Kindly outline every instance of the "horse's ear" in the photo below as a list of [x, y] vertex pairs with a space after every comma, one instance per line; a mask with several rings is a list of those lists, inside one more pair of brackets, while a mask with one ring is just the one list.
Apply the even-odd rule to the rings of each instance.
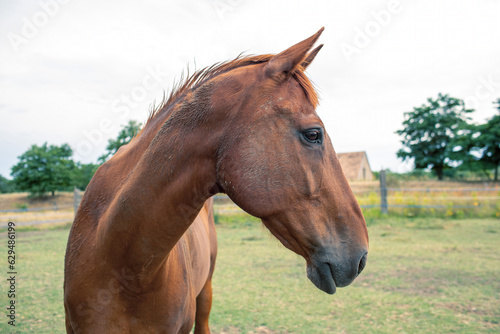
[[[266, 75], [275, 79], [281, 81], [290, 76], [305, 59], [308, 52], [324, 30], [323, 26], [317, 33], [274, 56], [268, 63], [265, 70]], [[307, 66], [319, 50], [318, 48], [311, 52], [312, 57]], [[308, 60], [311, 57], [307, 57]]]
[[304, 70], [308, 67], [311, 62], [313, 61], [317, 54], [321, 49], [324, 45], [322, 44], [320, 45], [314, 49], [309, 53], [304, 61], [302, 61], [301, 65]]

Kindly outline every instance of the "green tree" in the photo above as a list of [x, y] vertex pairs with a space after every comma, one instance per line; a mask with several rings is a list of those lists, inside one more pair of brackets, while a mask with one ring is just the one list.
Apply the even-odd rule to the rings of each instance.
[[464, 136], [470, 132], [470, 125], [467, 123], [470, 119], [467, 115], [475, 110], [465, 108], [464, 101], [440, 93], [436, 99], [428, 98], [427, 103], [419, 107], [414, 107], [413, 111], [405, 113], [405, 119], [403, 123], [404, 129], [395, 132], [404, 138], [400, 141], [404, 147], [397, 152], [397, 156], [403, 160], [413, 159], [414, 163], [416, 169], [421, 169], [430, 168], [437, 176], [439, 180], [443, 180], [443, 171], [447, 168], [449, 168], [452, 161], [462, 161], [465, 157], [465, 151], [460, 142], [460, 137]]
[[0, 176], [0, 193], [8, 193], [15, 192], [15, 185], [13, 181], [6, 178], [1, 175]]
[[476, 135], [473, 136], [472, 143], [472, 151], [476, 153], [472, 156], [478, 157], [477, 162], [483, 170], [492, 169], [494, 170], [494, 180], [498, 182], [498, 171], [500, 164], [500, 99], [496, 100], [498, 113], [488, 120], [486, 123], [476, 126]]
[[106, 148], [107, 152], [98, 158], [98, 163], [102, 164], [103, 163], [108, 160], [111, 156], [115, 154], [120, 147], [128, 143], [133, 139], [136, 134], [140, 132], [142, 124], [134, 120], [130, 120], [125, 126], [123, 126], [117, 138], [118, 139], [110, 139]]
[[83, 164], [79, 162], [77, 162], [74, 169], [73, 169], [71, 177], [71, 184], [81, 190], [85, 190], [88, 184], [92, 178], [99, 165], [91, 163], [87, 164]]
[[54, 195], [55, 191], [67, 188], [71, 185], [71, 174], [75, 165], [71, 157], [73, 152], [67, 143], [60, 146], [48, 145], [45, 143], [41, 146], [33, 145], [25, 153], [18, 157], [19, 161], [16, 165], [12, 167], [11, 172], [17, 189], [21, 191], [29, 191], [32, 196], [43, 196], [49, 192]]

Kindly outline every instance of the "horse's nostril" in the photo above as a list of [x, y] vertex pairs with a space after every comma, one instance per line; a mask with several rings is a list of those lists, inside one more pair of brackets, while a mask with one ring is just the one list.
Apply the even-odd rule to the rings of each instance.
[[357, 274], [359, 275], [363, 270], [366, 264], [367, 258], [367, 253], [365, 253], [362, 257], [359, 263], [358, 270]]

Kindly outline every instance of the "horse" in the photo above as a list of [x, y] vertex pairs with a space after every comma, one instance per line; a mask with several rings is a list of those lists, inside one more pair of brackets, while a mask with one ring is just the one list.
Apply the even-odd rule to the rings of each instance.
[[65, 258], [64, 300], [66, 333], [189, 333], [194, 325], [194, 333], [210, 333], [208, 322], [212, 301], [212, 279], [217, 251], [212, 195], [223, 193], [250, 215], [260, 218], [269, 231], [286, 247], [306, 259], [306, 275], [316, 287], [329, 294], [335, 293], [337, 287], [347, 286], [358, 276], [366, 264], [368, 248], [368, 235], [364, 217], [345, 177], [324, 125], [316, 113], [318, 97], [313, 85], [304, 72], [324, 45], [312, 49], [324, 28], [317, 33], [277, 54], [239, 56], [233, 60], [219, 63], [196, 72], [179, 84], [150, 115], [141, 132], [128, 144], [120, 148], [112, 158], [99, 167], [85, 192], [70, 231]]

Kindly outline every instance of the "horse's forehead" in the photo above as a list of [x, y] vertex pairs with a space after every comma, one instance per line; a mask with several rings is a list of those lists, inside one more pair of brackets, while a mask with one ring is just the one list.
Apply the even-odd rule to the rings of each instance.
[[297, 91], [291, 92], [285, 89], [289, 93], [280, 94], [275, 97], [272, 102], [273, 106], [273, 109], [283, 114], [289, 114], [294, 115], [301, 118], [304, 117], [308, 117], [312, 116], [317, 117], [315, 109], [305, 95], [300, 86]]
[[279, 90], [278, 98], [284, 98], [294, 103], [310, 107], [310, 109], [314, 110], [314, 106], [312, 104], [305, 91], [304, 87], [292, 76], [288, 79], [286, 83], [283, 83], [281, 88], [283, 88]]
[[[285, 82], [278, 82], [273, 79], [266, 76], [262, 70], [265, 64], [257, 64], [235, 69], [228, 74], [228, 77], [238, 78], [237, 82], [240, 86], [242, 93], [249, 97], [263, 109], [268, 113], [274, 110], [281, 112], [292, 112], [297, 115], [316, 115], [315, 109], [307, 95], [304, 88], [293, 74]], [[258, 89], [245, 90], [244, 86], [252, 85]], [[230, 83], [234, 87], [235, 83], [231, 81], [224, 81]]]

